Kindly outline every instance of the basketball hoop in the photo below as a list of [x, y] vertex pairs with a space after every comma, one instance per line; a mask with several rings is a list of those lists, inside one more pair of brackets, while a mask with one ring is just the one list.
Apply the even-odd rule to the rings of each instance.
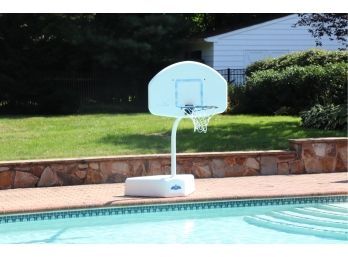
[[185, 115], [190, 118], [193, 122], [194, 126], [194, 132], [202, 133], [206, 133], [209, 122], [211, 118], [215, 113], [210, 111], [212, 109], [219, 108], [215, 106], [200, 106], [186, 105], [185, 107], [181, 107], [184, 111]]
[[[171, 164], [170, 175], [158, 175], [152, 176], [127, 178], [125, 184], [125, 195], [134, 196], [169, 197], [186, 196], [195, 191], [194, 175], [190, 174], [177, 174], [176, 155], [176, 136], [178, 127], [181, 120], [185, 118], [189, 118], [193, 121], [194, 127], [194, 131], [200, 133], [206, 133], [208, 124], [212, 116], [216, 114], [223, 113], [227, 107], [227, 82], [219, 73], [210, 67], [201, 63], [189, 61], [184, 61], [168, 66], [155, 75], [149, 83], [148, 92], [148, 103], [149, 110], [152, 114], [162, 116], [175, 118], [172, 128], [171, 135]], [[180, 170], [180, 173], [190, 173], [190, 171]]]

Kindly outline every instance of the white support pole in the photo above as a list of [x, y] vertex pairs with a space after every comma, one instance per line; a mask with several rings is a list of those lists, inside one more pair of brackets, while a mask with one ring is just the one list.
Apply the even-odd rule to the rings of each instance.
[[172, 177], [176, 175], [176, 134], [179, 123], [181, 121], [182, 117], [179, 117], [178, 119], [177, 117], [173, 125], [171, 135], [171, 175]]

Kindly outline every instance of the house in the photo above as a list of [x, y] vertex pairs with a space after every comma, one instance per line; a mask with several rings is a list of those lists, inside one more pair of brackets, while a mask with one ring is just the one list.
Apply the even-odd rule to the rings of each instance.
[[[200, 40], [194, 44], [191, 50], [191, 58], [201, 61], [219, 71], [226, 77], [229, 72], [228, 81], [234, 81], [238, 84], [242, 83], [244, 79], [241, 76], [248, 65], [256, 61], [269, 57], [277, 57], [289, 53], [297, 51], [302, 51], [317, 47], [314, 39], [308, 31], [308, 27], [294, 27], [294, 25], [299, 19], [297, 14], [290, 15], [244, 28], [217, 35], [205, 38]], [[323, 37], [321, 49], [336, 50], [343, 46], [337, 41], [332, 41], [327, 37]]]

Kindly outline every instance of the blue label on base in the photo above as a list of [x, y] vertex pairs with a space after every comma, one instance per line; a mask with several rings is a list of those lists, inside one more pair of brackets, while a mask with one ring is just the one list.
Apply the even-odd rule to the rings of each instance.
[[180, 186], [176, 184], [170, 188], [172, 189], [170, 190], [177, 190], [181, 189], [181, 186]]

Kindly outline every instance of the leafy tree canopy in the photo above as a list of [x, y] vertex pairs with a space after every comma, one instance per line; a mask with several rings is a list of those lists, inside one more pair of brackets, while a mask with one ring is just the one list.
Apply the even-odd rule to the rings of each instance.
[[[70, 89], [63, 93], [63, 82], [57, 86], [50, 78], [55, 75], [59, 81], [63, 81], [67, 73], [78, 72], [92, 73], [98, 71], [106, 72], [117, 78], [112, 83], [115, 95], [109, 97], [119, 102], [130, 97], [133, 104], [145, 109], [147, 105], [147, 83], [155, 73], [167, 65], [184, 59], [184, 53], [193, 38], [219, 33], [260, 22], [281, 16], [276, 14], [0, 14], [0, 110], [6, 107], [8, 110], [22, 112], [41, 105], [46, 106], [60, 98], [62, 104], [68, 98], [74, 101], [75, 97]], [[99, 91], [110, 91], [98, 88]]]
[[338, 40], [342, 45], [345, 49], [348, 45], [347, 43], [348, 27], [348, 15], [344, 13], [322, 13], [324, 14], [316, 13], [310, 14], [299, 14], [299, 20], [296, 24], [296, 26], [305, 26], [310, 28], [308, 30], [316, 40], [316, 45], [318, 46], [323, 45], [321, 41], [323, 36], [328, 36], [332, 40]]

